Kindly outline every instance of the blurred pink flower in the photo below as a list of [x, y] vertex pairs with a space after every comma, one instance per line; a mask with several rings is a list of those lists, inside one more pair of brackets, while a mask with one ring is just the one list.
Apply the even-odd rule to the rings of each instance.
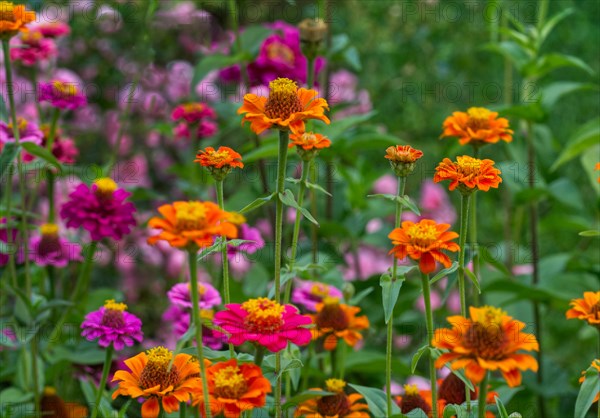
[[55, 43], [52, 39], [46, 38], [41, 31], [35, 30], [31, 30], [21, 33], [20, 37], [14, 37], [11, 41], [10, 58], [14, 61], [19, 61], [24, 65], [30, 67], [42, 62], [50, 59], [56, 56], [57, 49]]
[[392, 259], [385, 250], [367, 245], [362, 245], [357, 249], [358, 266], [354, 255], [351, 251], [347, 251], [344, 257], [347, 266], [341, 268], [344, 280], [350, 281], [355, 280], [365, 280], [374, 275], [379, 275], [385, 272], [391, 267]]
[[386, 174], [374, 182], [373, 188], [373, 192], [377, 194], [397, 194], [397, 178], [390, 174]]

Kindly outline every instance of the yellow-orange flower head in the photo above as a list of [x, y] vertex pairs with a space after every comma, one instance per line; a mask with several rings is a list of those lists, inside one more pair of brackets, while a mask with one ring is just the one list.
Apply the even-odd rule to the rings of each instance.
[[313, 340], [324, 337], [324, 348], [329, 351], [334, 350], [337, 346], [338, 340], [343, 339], [349, 346], [353, 347], [357, 342], [363, 338], [360, 331], [369, 328], [369, 319], [365, 316], [357, 316], [361, 308], [338, 303], [340, 299], [332, 297], [326, 297], [323, 302], [316, 305], [317, 314], [309, 315], [316, 327], [311, 330]]
[[203, 248], [213, 244], [215, 236], [225, 236], [229, 238], [237, 238], [237, 229], [235, 225], [227, 221], [230, 215], [211, 202], [192, 201], [188, 202], [180, 201], [160, 206], [158, 210], [165, 218], [154, 217], [147, 223], [150, 227], [162, 230], [159, 234], [148, 238], [148, 243], [152, 245], [161, 240], [168, 242], [173, 247], [191, 249]]
[[242, 122], [250, 122], [250, 127], [258, 135], [267, 129], [274, 127], [282, 130], [289, 130], [293, 133], [304, 132], [304, 121], [308, 119], [317, 119], [329, 124], [329, 120], [324, 113], [329, 108], [325, 99], [319, 98], [316, 91], [303, 88], [298, 89], [295, 82], [286, 78], [279, 78], [269, 83], [269, 98], [247, 93], [244, 98], [244, 104], [238, 109], [237, 114], [244, 114]]
[[241, 160], [242, 158], [240, 154], [228, 147], [221, 146], [217, 151], [212, 147], [207, 147], [203, 150], [199, 150], [194, 161], [207, 168], [211, 173], [215, 180], [220, 181], [234, 168], [243, 168], [244, 166]]
[[387, 147], [385, 158], [389, 160], [392, 168], [398, 177], [405, 177], [414, 171], [416, 165], [416, 161], [423, 156], [423, 152], [419, 150], [415, 149], [408, 145], [398, 145], [394, 146]]
[[447, 318], [448, 322], [452, 325], [452, 329], [440, 329], [436, 330], [432, 343], [434, 347], [449, 350], [437, 359], [435, 364], [439, 369], [448, 363], [453, 370], [464, 368], [466, 372], [467, 377], [475, 383], [481, 382], [488, 370], [500, 370], [507, 383], [511, 387], [515, 387], [521, 384], [521, 371], [529, 369], [535, 371], [539, 368], [534, 356], [518, 352], [522, 350], [539, 350], [538, 342], [532, 334], [523, 333], [524, 323], [514, 319], [498, 308], [485, 306], [480, 308], [470, 307], [470, 318], [459, 316], [452, 316]]
[[[295, 412], [294, 417], [317, 418], [369, 418], [368, 405], [359, 401], [363, 400], [363, 396], [359, 394], [346, 394], [345, 390], [346, 382], [339, 379], [327, 379], [325, 386], [325, 390], [335, 394], [310, 399], [301, 403]], [[318, 388], [314, 388], [310, 390], [321, 391], [324, 389]]]
[[0, 39], [8, 39], [16, 35], [20, 31], [24, 32], [27, 31], [26, 25], [34, 21], [35, 19], [35, 12], [26, 10], [24, 5], [15, 5], [11, 2], [5, 1], [0, 1]]
[[388, 236], [391, 240], [394, 247], [389, 253], [394, 255], [397, 259], [403, 259], [408, 256], [414, 260], [419, 260], [419, 267], [421, 271], [426, 274], [433, 272], [436, 267], [436, 262], [440, 262], [447, 269], [451, 264], [450, 258], [442, 250], [454, 252], [458, 251], [460, 248], [458, 244], [451, 241], [458, 237], [458, 233], [447, 231], [451, 226], [448, 224], [438, 224], [432, 220], [424, 219], [416, 223], [406, 221], [402, 222], [401, 228], [394, 229]]
[[331, 145], [331, 141], [325, 136], [319, 133], [307, 132], [301, 132], [303, 133], [291, 134], [290, 137], [289, 149], [295, 146], [299, 155], [303, 160], [308, 161], [314, 158], [320, 149], [327, 148]]
[[569, 319], [579, 319], [588, 322], [589, 325], [596, 327], [600, 329], [600, 291], [595, 292], [584, 292], [583, 299], [573, 299], [570, 304], [571, 308], [566, 313], [566, 317]]
[[513, 131], [509, 127], [509, 121], [504, 118], [498, 118], [498, 113], [481, 107], [471, 107], [465, 112], [455, 112], [450, 116], [446, 118], [443, 124], [443, 132], [440, 138], [447, 137], [458, 137], [460, 145], [465, 145], [470, 144], [476, 147], [490, 143], [496, 143], [502, 140], [511, 143]]
[[450, 180], [449, 190], [454, 190], [457, 186], [462, 194], [468, 194], [476, 190], [489, 191], [490, 188], [497, 188], [502, 181], [500, 170], [494, 167], [494, 161], [487, 159], [482, 160], [465, 155], [463, 156], [458, 156], [456, 162], [452, 162], [450, 159], [446, 158], [437, 166], [433, 181], [437, 183], [446, 180]]

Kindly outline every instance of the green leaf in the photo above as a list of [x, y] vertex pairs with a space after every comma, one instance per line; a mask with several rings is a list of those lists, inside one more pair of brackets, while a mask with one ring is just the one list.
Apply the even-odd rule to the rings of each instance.
[[417, 215], [420, 216], [421, 214], [418, 208], [415, 203], [411, 200], [409, 196], [405, 195], [403, 196], [399, 196], [397, 197], [397, 201], [401, 203], [404, 207], [410, 210]]
[[514, 298], [510, 301], [506, 301], [504, 305], [508, 305], [519, 300], [528, 300], [535, 301], [547, 304], [554, 302], [563, 304], [568, 302], [570, 299], [563, 294], [551, 292], [551, 291], [514, 281], [515, 280], [499, 280], [491, 283], [483, 288], [483, 292], [487, 293], [492, 292], [503, 292], [511, 294]]
[[365, 122], [374, 116], [376, 112], [370, 112], [365, 114], [359, 115], [352, 115], [336, 121], [332, 124], [328, 125], [319, 126], [319, 132], [326, 136], [332, 140], [336, 140], [347, 130], [354, 127], [359, 124]]
[[470, 269], [466, 268], [465, 267], [464, 271], [466, 275], [471, 281], [476, 288], [479, 294], [481, 294], [481, 291], [479, 282], [477, 278], [473, 272]]
[[527, 95], [526, 99], [531, 103], [520, 105], [515, 105], [506, 107], [502, 106], [496, 108], [495, 110], [502, 113], [502, 115], [506, 117], [519, 118], [529, 121], [536, 122], [542, 122], [546, 117], [546, 113], [539, 102], [539, 97], [537, 97], [537, 91], [535, 89]]
[[268, 196], [255, 199], [254, 201], [247, 205], [245, 207], [238, 211], [238, 213], [243, 214], [251, 211], [260, 207], [269, 202], [275, 197], [276, 193], [274, 192]]
[[430, 284], [432, 284], [440, 280], [450, 274], [454, 272], [458, 269], [458, 262], [453, 262], [451, 266], [448, 268], [444, 269], [439, 272], [431, 279], [430, 280]]
[[593, 237], [600, 236], [600, 230], [585, 230], [587, 231], [583, 231], [578, 234], [580, 236], [589, 237]]
[[360, 133], [338, 144], [334, 144], [335, 147], [341, 149], [346, 152], [349, 152], [355, 150], [360, 150], [362, 151], [371, 149], [374, 150], [385, 150], [385, 148], [404, 142], [396, 136], [388, 134], [374, 132], [372, 133]]
[[24, 391], [16, 387], [11, 386], [5, 389], [0, 392], [0, 399], [3, 404], [17, 404], [27, 402], [33, 398], [33, 392]]
[[576, 157], [591, 147], [597, 144], [600, 140], [600, 118], [595, 118], [584, 125], [575, 132], [569, 139], [565, 145], [561, 154], [551, 167], [552, 172], [565, 163]]
[[590, 90], [598, 90], [598, 86], [594, 84], [577, 82], [560, 81], [558, 82], [550, 83], [542, 88], [541, 97], [541, 104], [543, 109], [548, 113], [563, 96], [576, 92]]
[[332, 194], [330, 193], [322, 187], [320, 185], [316, 184], [306, 181], [306, 184], [307, 188], [317, 190], [329, 196], [332, 196]]
[[357, 305], [367, 296], [372, 292], [373, 292], [374, 288], [373, 287], [369, 287], [365, 289], [354, 295], [348, 303], [353, 306]]
[[499, 54], [509, 59], [519, 71], [526, 66], [533, 56], [531, 51], [529, 51], [517, 43], [512, 41], [503, 41], [498, 43], [493, 43], [485, 45], [485, 49]]
[[576, 400], [574, 417], [585, 417], [595, 398], [599, 391], [600, 386], [600, 382], [598, 370], [591, 365], [585, 372], [585, 379], [581, 385], [579, 393]]
[[3, 96], [0, 96], [0, 120], [7, 121], [8, 121], [9, 117], [9, 116], [6, 104]]
[[243, 50], [248, 52], [252, 58], [256, 56], [259, 52], [261, 46], [263, 42], [267, 37], [271, 35], [272, 30], [265, 27], [261, 25], [251, 25], [245, 27], [243, 31], [240, 35], [240, 42]]
[[[369, 407], [369, 412], [376, 417], [383, 417], [388, 416], [386, 394], [382, 390], [358, 385], [352, 384], [348, 384], [350, 386], [364, 397]], [[392, 414], [400, 414], [401, 412], [395, 402], [392, 402]]]
[[399, 279], [393, 280], [388, 272], [380, 277], [380, 285], [382, 288], [382, 303], [384, 311], [385, 323], [387, 324], [390, 320], [393, 313], [394, 308], [398, 299], [400, 291], [404, 282], [404, 279]]
[[420, 348], [417, 351], [413, 356], [411, 362], [411, 374], [414, 374], [419, 361], [423, 354], [427, 351], [429, 351], [429, 345], [425, 345]]
[[295, 408], [301, 403], [307, 400], [312, 399], [317, 397], [333, 395], [335, 393], [326, 391], [318, 390], [308, 390], [298, 394], [287, 400], [283, 406], [284, 411], [290, 408]]
[[95, 365], [102, 364], [105, 359], [105, 352], [102, 350], [95, 346], [91, 347], [81, 345], [76, 347], [73, 349], [58, 345], [51, 353], [49, 357], [50, 363], [56, 364], [61, 361], [67, 361], [70, 363], [84, 365]]
[[494, 398], [495, 400], [496, 406], [498, 410], [499, 418], [508, 418], [508, 414], [505, 407], [503, 403], [499, 397], [495, 396]]
[[219, 54], [212, 55], [209, 55], [202, 58], [195, 68], [192, 83], [191, 85], [195, 86], [208, 75], [211, 71], [228, 67], [234, 65], [243, 61], [245, 55], [238, 55], [230, 56]]
[[277, 142], [270, 142], [268, 143], [263, 143], [257, 148], [251, 151], [244, 155], [243, 159], [246, 164], [257, 161], [262, 159], [273, 158], [277, 157], [278, 153], [278, 146], [279, 146]]
[[466, 377], [463, 369], [455, 370], [450, 369], [452, 370], [450, 371], [457, 376], [466, 386], [470, 391], [475, 391], [475, 389], [473, 383]]
[[[96, 400], [96, 388], [94, 384], [92, 384], [90, 380], [86, 379], [80, 379], [80, 386], [88, 405], [92, 408], [94, 407]], [[99, 416], [106, 417], [110, 417], [114, 416], [115, 412], [112, 408], [110, 402], [103, 396], [100, 403], [99, 408]]]
[[565, 67], [574, 67], [586, 72], [591, 76], [595, 75], [593, 69], [580, 59], [576, 57], [568, 55], [556, 53], [550, 53], [545, 55], [544, 55], [534, 62], [527, 64], [522, 71], [524, 77], [531, 77], [540, 78], [557, 69]]
[[539, 40], [540, 46], [552, 31], [557, 24], [570, 15], [574, 13], [575, 10], [572, 8], [568, 8], [558, 13], [549, 19], [542, 27], [540, 31]]
[[0, 180], [2, 180], [6, 171], [11, 168], [14, 160], [17, 155], [19, 148], [15, 143], [6, 143], [4, 146], [0, 155]]
[[315, 218], [312, 216], [308, 210], [304, 208], [299, 206], [294, 197], [293, 193], [289, 189], [285, 189], [284, 193], [279, 193], [279, 197], [281, 201], [284, 205], [292, 207], [300, 211], [304, 217], [305, 217], [311, 222], [318, 226], [319, 225]]
[[196, 258], [197, 262], [201, 262], [204, 261], [207, 256], [221, 251], [222, 249], [223, 242], [221, 238], [217, 237], [212, 245], [209, 247], [202, 248], [198, 253]]
[[56, 168], [62, 173], [62, 166], [53, 154], [45, 148], [31, 142], [22, 142], [21, 145], [28, 153], [33, 155], [42, 159]]
[[459, 418], [468, 418], [469, 414], [466, 410], [466, 404], [464, 408], [462, 405], [453, 404], [449, 404], [444, 407], [443, 414], [443, 418], [450, 418], [454, 417]]

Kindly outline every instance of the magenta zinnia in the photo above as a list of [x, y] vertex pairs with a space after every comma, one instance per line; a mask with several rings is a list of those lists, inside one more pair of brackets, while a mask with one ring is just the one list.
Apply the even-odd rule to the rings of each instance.
[[58, 80], [54, 80], [48, 83], [40, 83], [40, 91], [39, 102], [47, 101], [54, 107], [62, 109], [68, 109], [72, 110], [87, 105], [87, 99], [81, 90], [77, 87], [76, 83], [70, 82], [65, 82]]
[[[190, 309], [193, 307], [191, 299], [191, 283], [178, 283], [171, 288], [167, 293], [168, 298], [172, 303], [181, 307]], [[198, 290], [199, 298], [198, 305], [200, 309], [210, 309], [221, 304], [221, 297], [218, 291], [209, 283], [198, 283]]]
[[99, 339], [98, 344], [102, 347], [108, 347], [111, 343], [116, 351], [122, 350], [126, 346], [132, 346], [135, 340], [141, 343], [143, 336], [141, 329], [142, 322], [138, 317], [126, 311], [127, 305], [121, 303], [117, 303], [113, 300], [107, 300], [104, 306], [98, 310], [89, 313], [81, 325], [82, 330], [82, 336], [91, 341]]
[[96, 241], [108, 237], [118, 240], [130, 232], [132, 226], [136, 224], [133, 214], [136, 210], [134, 204], [124, 201], [131, 193], [117, 187], [116, 183], [109, 178], [101, 178], [90, 187], [82, 183], [69, 195], [70, 200], [64, 204], [60, 212], [61, 217], [66, 220], [67, 227], [76, 228], [81, 226], [90, 233], [92, 240]]
[[59, 227], [55, 224], [49, 223], [40, 226], [40, 235], [31, 239], [29, 248], [30, 252], [29, 257], [38, 265], [43, 266], [66, 267], [70, 261], [84, 261], [81, 252], [81, 245], [71, 242], [59, 235]]
[[273, 353], [283, 350], [287, 345], [288, 341], [299, 346], [309, 344], [311, 337], [311, 331], [304, 327], [312, 322], [309, 316], [299, 314], [298, 309], [292, 305], [282, 305], [266, 298], [249, 299], [242, 304], [230, 304], [226, 305], [227, 310], [219, 312], [215, 315], [214, 323], [226, 331], [229, 336], [228, 342], [234, 345], [240, 345], [246, 342], [252, 342], [263, 346]]

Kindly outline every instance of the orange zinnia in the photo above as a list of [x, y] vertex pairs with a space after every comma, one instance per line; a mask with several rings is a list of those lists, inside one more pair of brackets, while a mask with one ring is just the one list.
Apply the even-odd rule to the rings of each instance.
[[591, 325], [600, 329], [600, 291], [596, 292], [584, 292], [584, 297], [581, 299], [574, 299], [570, 302], [571, 308], [566, 313], [566, 318], [571, 319], [578, 319], [586, 321]]
[[459, 244], [450, 241], [458, 237], [458, 233], [446, 231], [450, 228], [450, 224], [437, 224], [434, 220], [424, 219], [416, 223], [406, 221], [402, 222], [402, 227], [394, 229], [388, 236], [392, 241], [394, 247], [389, 253], [394, 254], [396, 258], [403, 259], [408, 256], [414, 260], [419, 260], [419, 267], [422, 273], [428, 274], [434, 271], [436, 267], [436, 262], [440, 262], [446, 269], [451, 266], [450, 258], [441, 251], [444, 250], [455, 252], [460, 249]]
[[419, 159], [423, 156], [423, 152], [419, 150], [415, 149], [408, 145], [398, 145], [394, 146], [387, 147], [385, 158], [389, 160], [392, 168], [398, 177], [406, 177], [414, 170], [416, 162]]
[[[346, 394], [345, 391], [346, 382], [339, 379], [329, 379], [325, 381], [326, 387], [326, 391], [333, 392], [333, 395], [322, 396], [306, 400], [299, 405], [294, 414], [294, 417], [317, 418], [369, 418], [368, 405], [364, 403], [358, 403], [363, 400], [363, 396], [359, 394]], [[318, 391], [324, 390], [319, 388], [312, 388], [311, 390]]]
[[440, 368], [449, 363], [453, 371], [464, 367], [467, 377], [475, 383], [481, 382], [488, 370], [500, 370], [510, 388], [521, 384], [521, 370], [530, 369], [537, 372], [538, 364], [535, 358], [528, 354], [517, 353], [518, 350], [539, 350], [539, 346], [535, 336], [521, 332], [525, 325], [522, 321], [515, 320], [500, 309], [488, 306], [479, 308], [470, 307], [470, 319], [460, 316], [453, 316], [446, 318], [453, 328], [436, 330], [432, 343], [434, 347], [450, 350], [438, 358], [435, 363], [436, 367]]
[[244, 164], [241, 162], [242, 156], [229, 147], [220, 146], [218, 150], [216, 150], [212, 147], [206, 147], [205, 150], [199, 150], [194, 161], [205, 167], [211, 167], [220, 169], [226, 167], [234, 168], [236, 167], [243, 168]]
[[158, 210], [165, 218], [154, 217], [147, 223], [150, 227], [162, 230], [159, 234], [148, 238], [148, 243], [152, 245], [161, 240], [167, 241], [172, 247], [193, 249], [206, 247], [213, 244], [215, 236], [223, 235], [229, 238], [237, 238], [237, 229], [234, 224], [225, 221], [230, 217], [229, 213], [222, 210], [215, 203], [195, 201], [187, 202], [180, 201], [160, 206]]
[[[593, 360], [590, 366], [595, 368], [600, 374], [600, 359], [597, 359]], [[581, 384], [585, 381], [586, 377], [586, 370], [584, 370], [583, 372], [582, 370], [582, 375], [579, 380], [580, 385]], [[600, 398], [600, 392], [598, 392], [595, 397], [593, 401], [593, 403], [598, 402]]]
[[311, 119], [318, 119], [330, 124], [329, 120], [324, 113], [329, 108], [325, 99], [317, 97], [318, 93], [316, 91], [303, 88], [299, 89], [294, 81], [286, 78], [279, 78], [269, 83], [269, 98], [247, 93], [244, 98], [244, 104], [238, 109], [237, 114], [245, 114], [241, 122], [249, 121], [254, 132], [259, 134], [273, 126], [282, 130], [290, 130], [294, 133], [304, 132], [304, 120]]
[[323, 135], [318, 133], [308, 132], [301, 132], [303, 133], [294, 134], [290, 135], [290, 139], [289, 148], [295, 147], [301, 148], [305, 150], [321, 149], [329, 147], [331, 145], [331, 141], [327, 137]]
[[356, 316], [360, 309], [359, 307], [349, 306], [344, 304], [340, 304], [338, 298], [327, 297], [321, 302], [316, 305], [317, 313], [309, 315], [317, 326], [311, 330], [313, 340], [324, 337], [324, 348], [329, 351], [333, 350], [337, 347], [338, 339], [343, 339], [349, 346], [353, 347], [357, 342], [363, 338], [359, 331], [369, 328], [369, 319], [365, 316]]
[[[244, 411], [248, 411], [265, 406], [267, 393], [272, 391], [270, 381], [263, 376], [261, 368], [254, 364], [239, 364], [235, 358], [227, 361], [214, 364], [206, 369], [211, 412], [214, 417], [223, 414], [225, 418], [239, 418]], [[199, 391], [194, 394], [193, 405], [200, 405], [200, 410], [204, 411], [203, 395], [201, 386]]]
[[449, 190], [453, 190], [458, 186], [461, 193], [470, 193], [475, 190], [489, 191], [490, 187], [495, 189], [502, 182], [501, 173], [499, 169], [493, 167], [494, 161], [487, 159], [482, 160], [465, 155], [463, 156], [458, 156], [456, 162], [452, 162], [450, 159], [446, 158], [437, 166], [433, 181], [437, 183], [446, 180], [450, 180]]
[[35, 12], [26, 10], [24, 5], [15, 5], [11, 2], [4, 1], [0, 1], [0, 39], [7, 39], [12, 37], [20, 31], [27, 31], [26, 25], [35, 20]]
[[112, 381], [119, 381], [119, 386], [112, 396], [113, 400], [120, 395], [136, 398], [142, 397], [147, 399], [143, 403], [141, 412], [144, 418], [154, 418], [158, 417], [160, 410], [159, 400], [162, 402], [162, 407], [168, 414], [179, 410], [180, 402], [188, 402], [191, 398], [191, 394], [196, 392], [201, 385], [199, 363], [187, 354], [177, 354], [174, 359], [171, 351], [163, 347], [156, 347], [126, 360], [125, 363], [131, 371], [120, 370], [116, 372]]
[[461, 145], [470, 144], [474, 146], [479, 146], [491, 143], [496, 143], [501, 140], [511, 143], [513, 131], [509, 127], [509, 121], [504, 118], [498, 118], [498, 113], [481, 107], [471, 107], [466, 112], [455, 112], [450, 116], [446, 118], [443, 124], [443, 132], [440, 138], [447, 137], [458, 137]]

